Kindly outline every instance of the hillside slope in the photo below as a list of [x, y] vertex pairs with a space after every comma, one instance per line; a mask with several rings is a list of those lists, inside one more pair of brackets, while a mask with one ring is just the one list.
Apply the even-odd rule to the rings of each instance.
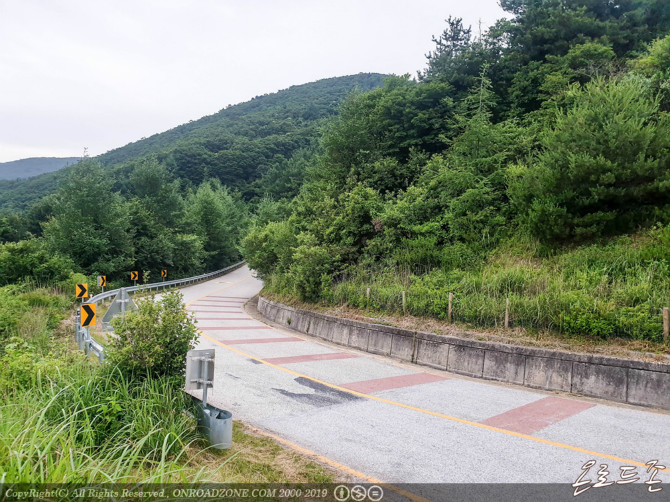
[[55, 158], [57, 157], [34, 157], [14, 161], [4, 162], [0, 162], [0, 180], [6, 180], [23, 179], [39, 175], [45, 173], [56, 171], [73, 164], [77, 163], [80, 159], [79, 157]]
[[[168, 166], [173, 175], [187, 185], [197, 185], [207, 178], [216, 178], [229, 187], [241, 190], [250, 198], [259, 194], [250, 185], [272, 169], [282, 169], [295, 151], [312, 147], [317, 139], [319, 127], [325, 119], [337, 113], [339, 103], [351, 92], [357, 90], [363, 92], [379, 87], [385, 75], [371, 73], [363, 73], [355, 75], [330, 78], [296, 86], [274, 93], [256, 97], [250, 101], [227, 107], [212, 115], [201, 118], [99, 155], [98, 160], [118, 179], [123, 180], [132, 168], [132, 163], [148, 155], [156, 155], [161, 162]], [[24, 210], [54, 191], [62, 177], [67, 176], [68, 168], [23, 180], [0, 180], [0, 209]]]

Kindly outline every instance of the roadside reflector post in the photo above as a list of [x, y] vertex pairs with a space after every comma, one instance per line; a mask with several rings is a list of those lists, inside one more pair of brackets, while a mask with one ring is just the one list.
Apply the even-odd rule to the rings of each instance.
[[669, 314], [668, 307], [664, 307], [663, 310], [663, 323], [664, 327], [663, 338], [664, 342], [667, 342], [670, 332], [670, 319]]
[[370, 294], [370, 287], [368, 287], [366, 291], [366, 298], [369, 304]]
[[449, 293], [448, 302], [448, 323], [452, 323], [453, 302], [453, 296], [454, 296], [452, 292]]
[[186, 391], [203, 389], [201, 414], [198, 418], [200, 430], [207, 435], [213, 448], [220, 449], [226, 449], [232, 447], [232, 413], [207, 404], [207, 393], [208, 387], [213, 386], [214, 374], [215, 350], [210, 348], [203, 350], [192, 350], [187, 353], [186, 373]]
[[406, 292], [404, 291], [402, 291], [402, 303], [403, 315], [405, 315], [407, 314], [406, 309]]

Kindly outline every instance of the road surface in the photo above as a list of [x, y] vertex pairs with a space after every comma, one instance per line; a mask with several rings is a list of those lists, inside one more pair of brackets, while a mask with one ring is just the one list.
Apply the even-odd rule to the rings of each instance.
[[[538, 486], [539, 492], [527, 499], [573, 500], [575, 490], [585, 490], [575, 500], [670, 500], [670, 413], [563, 394], [538, 391], [518, 386], [473, 379], [352, 350], [285, 329], [276, 328], [251, 317], [243, 305], [260, 291], [263, 285], [246, 266], [217, 279], [182, 289], [184, 300], [197, 319], [201, 335], [197, 348], [216, 348], [215, 383], [208, 402], [233, 413], [234, 418], [258, 428], [304, 452], [319, 455], [321, 460], [365, 482], [395, 484], [405, 488], [415, 500], [460, 500], [447, 495], [455, 488], [439, 484], [462, 483], [461, 487], [486, 488], [480, 483], [558, 483], [552, 486]], [[487, 499], [499, 500], [504, 486], [490, 485]], [[436, 483], [412, 486], [405, 483]], [[603, 486], [594, 486], [601, 477]]]

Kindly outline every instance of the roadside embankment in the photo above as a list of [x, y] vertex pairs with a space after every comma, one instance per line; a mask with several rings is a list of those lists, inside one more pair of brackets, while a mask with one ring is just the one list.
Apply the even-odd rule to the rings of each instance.
[[632, 404], [665, 409], [670, 409], [670, 364], [641, 361], [597, 355], [574, 353], [467, 339], [340, 318], [288, 306], [259, 297], [257, 310], [269, 320], [296, 330], [337, 344], [426, 366], [473, 377], [505, 382], [546, 390], [567, 392]]

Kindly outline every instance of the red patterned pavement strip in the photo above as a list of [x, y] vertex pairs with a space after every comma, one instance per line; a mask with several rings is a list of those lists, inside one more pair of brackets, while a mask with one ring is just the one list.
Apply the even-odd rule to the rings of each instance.
[[196, 300], [198, 301], [192, 303], [202, 303], [206, 302], [218, 304], [227, 303], [238, 305], [242, 305], [246, 302], [242, 301], [232, 300], [219, 299], [203, 298], [205, 299]]
[[355, 355], [343, 353], [326, 353], [322, 354], [318, 354], [298, 356], [293, 356], [269, 358], [264, 359], [265, 362], [278, 365], [294, 363], [318, 361], [354, 358], [359, 357]]
[[448, 378], [426, 373], [413, 373], [413, 374], [390, 377], [349, 383], [340, 386], [354, 391], [367, 394], [387, 390], [417, 385], [445, 380]]
[[252, 321], [253, 319], [249, 317], [215, 317], [217, 318], [212, 317], [208, 318], [200, 317], [199, 316], [198, 321], [209, 320], [219, 321], [220, 320], [245, 320]]
[[579, 413], [596, 405], [586, 402], [549, 396], [487, 419], [480, 423], [511, 431], [526, 434], [531, 434]]
[[230, 304], [224, 304], [216, 302], [217, 303], [196, 302], [198, 303], [193, 303], [190, 305], [197, 306], [215, 307], [236, 308], [242, 308], [243, 306], [242, 304], [238, 304], [234, 303]]
[[242, 344], [272, 343], [295, 342], [301, 342], [305, 340], [293, 337], [289, 337], [287, 338], [273, 338], [251, 339], [244, 339], [222, 340], [218, 340], [223, 344], [229, 345]]
[[274, 329], [264, 325], [256, 326], [234, 327], [203, 327], [199, 326], [198, 329], [203, 330], [211, 330], [209, 331], [216, 330], [259, 330]]
[[[201, 310], [197, 308], [189, 307], [188, 310], [198, 312], [217, 312], [221, 313], [240, 314], [240, 310], [236, 310], [228, 311], [219, 309], [215, 310]], [[213, 308], [213, 306], [202, 306], [200, 307], [209, 308]]]

